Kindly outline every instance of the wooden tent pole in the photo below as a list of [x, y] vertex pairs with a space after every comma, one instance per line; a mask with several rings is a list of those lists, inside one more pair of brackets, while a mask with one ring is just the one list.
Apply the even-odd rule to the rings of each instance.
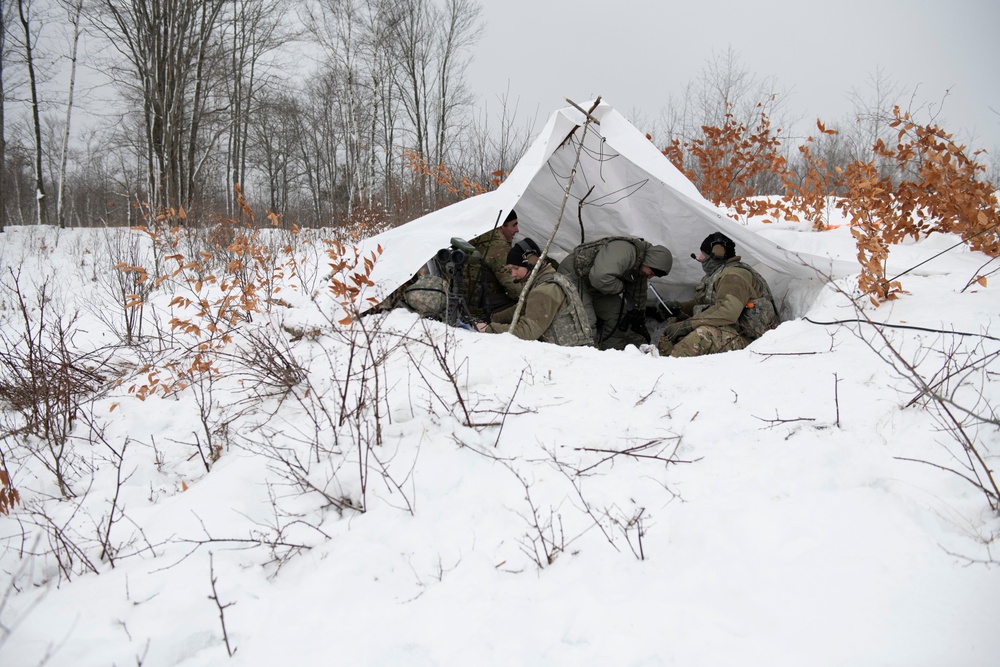
[[574, 163], [564, 193], [564, 197], [556, 223], [542, 251], [541, 255], [530, 273], [516, 305], [509, 330], [513, 331], [519, 319], [525, 299], [543, 262], [548, 256], [549, 249], [560, 226], [575, 178], [587, 132], [591, 123], [599, 124], [599, 122], [592, 114], [602, 100], [599, 95], [588, 112], [571, 100], [565, 98], [567, 102], [584, 114], [585, 118], [580, 142], [576, 152]]

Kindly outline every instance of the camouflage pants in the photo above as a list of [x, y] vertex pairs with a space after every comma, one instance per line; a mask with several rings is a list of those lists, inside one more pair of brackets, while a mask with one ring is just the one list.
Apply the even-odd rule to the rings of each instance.
[[[622, 296], [618, 295], [610, 295], [599, 294], [591, 296], [590, 301], [594, 317], [591, 322], [592, 328], [598, 333], [599, 349], [605, 350], [612, 349], [623, 350], [629, 344], [638, 346], [648, 341], [640, 335], [630, 330], [622, 330], [618, 328], [619, 321], [624, 317]], [[585, 305], [585, 310], [587, 301], [582, 299]]]
[[665, 338], [660, 339], [658, 346], [661, 356], [682, 357], [692, 357], [743, 349], [752, 341], [742, 336], [732, 327], [701, 326], [673, 345]]
[[600, 350], [615, 349], [623, 350], [627, 345], [632, 344], [638, 346], [647, 342], [641, 335], [632, 331], [621, 331], [617, 325], [623, 314], [623, 303], [621, 295], [610, 295], [599, 293], [581, 285], [579, 292], [583, 307], [588, 316], [590, 327], [595, 333], [595, 344]]

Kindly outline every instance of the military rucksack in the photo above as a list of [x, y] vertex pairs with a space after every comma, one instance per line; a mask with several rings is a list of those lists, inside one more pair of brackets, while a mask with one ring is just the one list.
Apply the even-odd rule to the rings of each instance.
[[423, 317], [427, 317], [439, 319], [445, 316], [448, 300], [448, 293], [449, 289], [448, 282], [444, 277], [427, 274], [418, 277], [416, 281], [406, 289], [404, 299], [408, 307]]
[[597, 255], [612, 241], [626, 241], [630, 243], [636, 248], [637, 256], [636, 260], [629, 272], [637, 272], [644, 262], [646, 253], [652, 245], [640, 238], [620, 236], [613, 236], [586, 243], [576, 247], [573, 252], [575, 258], [573, 267], [578, 278], [584, 278], [588, 276], [592, 268]]
[[772, 298], [768, 296], [764, 296], [749, 300], [737, 323], [741, 333], [752, 340], [756, 340], [766, 332], [776, 327], [778, 322], [778, 317]]

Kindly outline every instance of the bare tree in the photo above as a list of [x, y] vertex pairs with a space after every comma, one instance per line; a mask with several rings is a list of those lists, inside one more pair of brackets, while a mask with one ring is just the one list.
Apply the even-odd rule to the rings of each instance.
[[257, 105], [250, 119], [248, 141], [250, 148], [250, 159], [256, 164], [256, 169], [262, 172], [269, 210], [285, 213], [290, 207], [292, 190], [298, 168], [296, 149], [303, 137], [297, 131], [300, 112], [296, 98], [290, 95], [271, 97]]
[[104, 14], [98, 19], [98, 26], [116, 50], [126, 58], [131, 69], [129, 76], [119, 81], [139, 94], [144, 134], [145, 167], [151, 205], [156, 209], [189, 207], [193, 199], [206, 148], [201, 144], [203, 125], [206, 121], [211, 81], [210, 59], [217, 55], [214, 39], [220, 13], [226, 0], [103, 0]]
[[35, 58], [35, 42], [33, 38], [31, 22], [31, 0], [17, 0], [18, 14], [23, 32], [24, 40], [22, 44], [25, 54], [25, 62], [28, 72], [31, 101], [31, 114], [33, 123], [35, 195], [36, 224], [40, 225], [47, 222], [46, 206], [42, 166], [43, 157], [39, 106], [38, 85]]
[[331, 108], [344, 132], [344, 167], [347, 190], [347, 213], [350, 217], [354, 205], [368, 196], [365, 178], [367, 174], [365, 153], [372, 149], [367, 144], [368, 111], [370, 107], [370, 97], [366, 91], [368, 80], [365, 70], [363, 42], [365, 38], [366, 22], [363, 17], [364, 7], [355, 0], [322, 0], [309, 7], [308, 28], [325, 51], [328, 59], [324, 74], [328, 85], [332, 84], [340, 93], [330, 97]]
[[6, 220], [6, 196], [7, 186], [5, 182], [7, 174], [5, 117], [6, 97], [6, 90], [4, 84], [4, 66], [7, 59], [6, 38], [9, 11], [7, 0], [0, 0], [0, 234], [5, 230]]
[[[391, 40], [396, 15], [393, 11], [394, 0], [365, 0], [367, 11], [366, 38], [362, 46], [368, 65], [372, 105], [368, 130], [370, 146], [378, 148], [369, 152], [368, 178], [371, 183], [382, 182], [382, 206], [387, 213], [392, 210], [394, 196], [398, 194], [395, 161], [397, 154], [395, 149], [396, 132], [399, 127], [401, 104], [394, 77], [396, 64], [392, 53]], [[367, 204], [372, 205], [373, 198]]]
[[232, 216], [239, 213], [235, 200], [235, 185], [245, 185], [248, 171], [247, 161], [250, 126], [258, 91], [269, 82], [262, 74], [262, 60], [265, 56], [283, 43], [285, 37], [279, 35], [280, 16], [283, 5], [276, 0], [233, 0], [230, 14], [225, 17], [225, 40], [228, 45], [228, 76], [224, 78], [229, 112], [227, 158], [227, 212]]
[[[319, 0], [310, 6], [307, 24], [312, 35], [325, 51], [327, 59], [321, 72], [325, 82], [322, 88], [311, 87], [310, 92], [321, 92], [329, 97], [327, 107], [333, 116], [328, 122], [338, 134], [336, 159], [340, 164], [339, 174], [334, 174], [345, 193], [344, 203], [349, 218], [357, 205], [369, 209], [377, 205], [389, 211], [399, 186], [396, 171], [398, 137], [404, 128], [412, 132], [414, 117], [419, 117], [421, 146], [426, 148], [429, 133], [423, 111], [403, 117], [404, 97], [410, 93], [399, 85], [410, 78], [402, 73], [400, 39], [407, 34], [400, 24], [413, 2], [407, 1], [400, 5], [390, 0]], [[429, 44], [421, 42], [420, 47], [429, 52]], [[425, 96], [418, 95], [421, 105], [425, 105]], [[417, 0], [421, 6], [426, 6], [425, 0]]]
[[869, 77], [865, 89], [853, 88], [850, 94], [853, 105], [853, 124], [845, 133], [851, 148], [853, 160], [864, 162], [877, 161], [882, 175], [888, 175], [887, 170], [891, 169], [885, 160], [876, 156], [872, 148], [879, 139], [886, 139], [890, 130], [889, 123], [893, 121], [891, 113], [893, 107], [899, 103], [903, 91], [902, 87], [889, 76], [883, 68], [877, 68]]
[[67, 17], [72, 29], [69, 77], [64, 130], [61, 145], [58, 174], [57, 197], [57, 218], [60, 228], [65, 228], [64, 194], [72, 112], [73, 107], [77, 61], [79, 39], [81, 34], [81, 16], [84, 5], [84, 0], [59, 0], [67, 13]]
[[310, 201], [311, 214], [318, 223], [322, 224], [330, 218], [342, 187], [338, 179], [339, 166], [338, 157], [342, 142], [341, 131], [330, 111], [337, 93], [337, 87], [329, 73], [315, 75], [307, 84], [308, 94], [300, 112], [296, 115], [297, 151]]
[[470, 60], [467, 52], [481, 36], [484, 27], [479, 21], [481, 7], [473, 0], [446, 0], [436, 44], [437, 68], [437, 90], [435, 128], [435, 161], [442, 164], [448, 151], [452, 130], [455, 126], [459, 109], [470, 102], [469, 93], [465, 90], [463, 74]]
[[[774, 78], [760, 78], [740, 63], [738, 54], [730, 46], [725, 52], [713, 54], [700, 71], [697, 78], [687, 83], [680, 101], [672, 97], [670, 103], [661, 120], [667, 145], [675, 139], [685, 145], [704, 141], [706, 134], [702, 128], [738, 128], [743, 140], [766, 131], [770, 137], [772, 123], [777, 128], [791, 126], [780, 118], [785, 95]], [[773, 193], [781, 190], [781, 181], [771, 170], [762, 170], [751, 179], [749, 184], [756, 193]], [[686, 157], [685, 168], [696, 174], [699, 168], [696, 158], [689, 153]], [[787, 160], [790, 146], [784, 145], [783, 152]], [[725, 164], [729, 159], [728, 155], [721, 160]], [[780, 129], [773, 132], [776, 137]]]
[[486, 104], [478, 115], [472, 120], [472, 124], [462, 135], [464, 142], [461, 148], [461, 168], [477, 182], [484, 185], [493, 181], [493, 173], [499, 171], [501, 176], [510, 172], [527, 150], [534, 135], [534, 123], [529, 122], [517, 128], [517, 103], [509, 100], [509, 92], [496, 96], [499, 107], [494, 115], [496, 123], [495, 127], [491, 126], [490, 106]]
[[[396, 83], [400, 90], [403, 108], [409, 121], [413, 138], [412, 149], [429, 160], [433, 155], [430, 145], [429, 116], [429, 92], [432, 86], [433, 70], [431, 66], [432, 50], [431, 21], [429, 0], [402, 0], [397, 6], [397, 18], [393, 24], [393, 44], [397, 66]], [[425, 197], [430, 193], [424, 190], [421, 197]]]
[[696, 78], [688, 82], [679, 101], [672, 97], [662, 123], [665, 127], [668, 140], [675, 138], [685, 141], [700, 138], [702, 125], [720, 127], [725, 124], [727, 113], [748, 127], [754, 127], [762, 112], [770, 116], [780, 111], [783, 93], [774, 78], [761, 79], [740, 63], [738, 54], [730, 46], [724, 53], [715, 53], [704, 65]]
[[[401, 100], [413, 134], [413, 149], [434, 164], [445, 164], [451, 146], [453, 130], [459, 125], [460, 109], [470, 102], [464, 87], [463, 75], [469, 60], [467, 53], [483, 30], [480, 22], [481, 8], [475, 0], [446, 0], [442, 9], [429, 0], [404, 0], [397, 5], [398, 14], [393, 24], [397, 66], [397, 84], [401, 91]], [[428, 190], [423, 195], [430, 195], [429, 206], [436, 207], [440, 202], [436, 199], [440, 192]]]

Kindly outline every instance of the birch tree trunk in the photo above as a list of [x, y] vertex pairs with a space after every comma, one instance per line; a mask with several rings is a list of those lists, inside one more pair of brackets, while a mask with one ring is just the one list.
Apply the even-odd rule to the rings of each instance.
[[[395, 134], [399, 120], [399, 94], [393, 77], [396, 65], [391, 44], [393, 33], [394, 10], [395, 0], [367, 0], [368, 14], [365, 44], [370, 82], [371, 107], [369, 111], [369, 145], [381, 149], [368, 151], [370, 183], [381, 183], [381, 205], [386, 215], [390, 215], [394, 195], [397, 189], [394, 163], [396, 155], [395, 147]], [[370, 204], [375, 200], [369, 197]]]
[[5, 108], [4, 68], [6, 49], [6, 35], [8, 20], [6, 9], [7, 4], [4, 0], [0, 0], [0, 233], [4, 233], [7, 216], [7, 206], [6, 195], [7, 189], [5, 181], [7, 175], [6, 158]]
[[[432, 38], [427, 0], [402, 0], [397, 7], [398, 14], [394, 21], [394, 36], [393, 43], [396, 50], [397, 70], [397, 85], [401, 91], [402, 103], [413, 133], [413, 149], [425, 159], [430, 160], [434, 159], [430, 146], [430, 136], [428, 120], [428, 102], [427, 98]], [[432, 190], [428, 185], [428, 179], [421, 179], [421, 206], [428, 204]]]
[[57, 218], [60, 229], [65, 227], [64, 195], [72, 112], [74, 97], [78, 48], [81, 31], [81, 16], [84, 0], [74, 0], [66, 7], [68, 14], [68, 19], [73, 29], [71, 41], [70, 68], [65, 121], [65, 126], [62, 140], [58, 175], [57, 198]]
[[310, 18], [309, 27], [329, 57], [324, 95], [328, 95], [334, 113], [332, 130], [344, 136], [336, 143], [342, 145], [343, 172], [339, 179], [346, 188], [346, 195], [335, 198], [345, 206], [348, 218], [353, 214], [355, 205], [371, 206], [377, 186], [375, 166], [378, 150], [391, 150], [376, 140], [384, 101], [381, 91], [386, 81], [391, 81], [386, 26], [394, 11], [391, 3], [384, 0], [324, 0], [317, 4]]
[[233, 196], [235, 184], [245, 185], [247, 178], [251, 118], [262, 83], [259, 73], [261, 60], [266, 54], [279, 47], [285, 42], [285, 37], [278, 33], [282, 7], [278, 0], [233, 0], [232, 13], [227, 19], [225, 28], [227, 32], [224, 40], [228, 45], [229, 74], [226, 78], [226, 91], [229, 113], [227, 125], [228, 138], [227, 147], [227, 189], [229, 193], [227, 200], [230, 215], [238, 215]]

